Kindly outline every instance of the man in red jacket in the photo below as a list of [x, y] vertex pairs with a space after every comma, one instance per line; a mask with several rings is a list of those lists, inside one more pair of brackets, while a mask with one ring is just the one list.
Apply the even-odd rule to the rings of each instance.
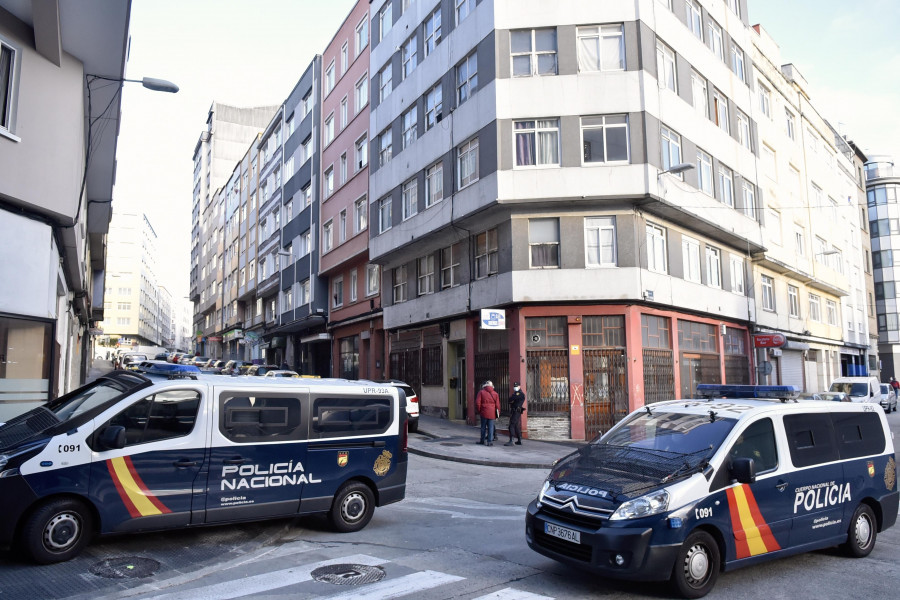
[[495, 430], [495, 420], [499, 414], [500, 406], [500, 402], [499, 395], [494, 389], [491, 381], [486, 381], [483, 385], [476, 398], [475, 403], [476, 412], [479, 414], [481, 423], [481, 438], [478, 443], [483, 445], [492, 446], [492, 442]]

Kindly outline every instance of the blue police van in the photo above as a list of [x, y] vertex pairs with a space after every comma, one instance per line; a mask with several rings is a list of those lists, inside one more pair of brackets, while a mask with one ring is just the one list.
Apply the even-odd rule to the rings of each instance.
[[687, 598], [701, 598], [713, 588], [720, 572], [811, 550], [840, 545], [851, 557], [865, 557], [874, 549], [877, 533], [894, 525], [899, 511], [894, 449], [885, 414], [878, 405], [797, 400], [793, 386], [698, 386], [698, 399], [654, 403], [634, 411], [604, 435], [557, 462], [526, 513], [526, 538], [531, 549], [559, 561], [609, 578], [670, 581], [676, 593]]
[[4, 509], [0, 515], [0, 545], [8, 547], [17, 542], [38, 564], [65, 561], [77, 555], [93, 535], [170, 529], [327, 512], [334, 528], [344, 533], [364, 528], [377, 507], [404, 499], [407, 473], [407, 430], [404, 392], [393, 386], [324, 379], [272, 379], [208, 375], [191, 366], [150, 363], [145, 374], [120, 370], [0, 425], [0, 494]]

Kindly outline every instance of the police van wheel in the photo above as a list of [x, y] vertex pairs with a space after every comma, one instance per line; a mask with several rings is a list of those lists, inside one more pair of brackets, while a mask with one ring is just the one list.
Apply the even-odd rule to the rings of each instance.
[[329, 516], [334, 528], [340, 532], [352, 532], [361, 530], [369, 523], [374, 511], [374, 495], [368, 486], [359, 482], [347, 482], [336, 494]]
[[720, 553], [718, 545], [713, 537], [705, 531], [694, 531], [685, 541], [678, 552], [676, 561], [670, 581], [675, 591], [684, 598], [699, 598], [706, 595], [714, 587], [719, 573]]
[[860, 504], [854, 513], [850, 523], [847, 542], [843, 546], [845, 552], [850, 556], [856, 558], [861, 558], [869, 555], [875, 544], [877, 532], [877, 523], [874, 512], [867, 504]]
[[79, 554], [89, 539], [92, 528], [92, 514], [82, 503], [72, 499], [58, 499], [39, 506], [29, 516], [22, 527], [22, 542], [25, 550], [36, 563], [49, 564], [68, 560]]

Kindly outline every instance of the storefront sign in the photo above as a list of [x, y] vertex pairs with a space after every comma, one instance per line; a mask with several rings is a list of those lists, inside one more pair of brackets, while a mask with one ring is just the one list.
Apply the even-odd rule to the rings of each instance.
[[209, 336], [206, 341], [213, 342], [220, 342], [222, 341], [222, 337], [220, 336]]
[[784, 346], [786, 342], [785, 336], [781, 334], [761, 334], [753, 336], [754, 343], [754, 347], [759, 348], [775, 348]]
[[241, 339], [245, 336], [242, 329], [235, 329], [230, 331], [229, 331], [224, 334], [224, 340], [229, 341], [237, 339]]
[[505, 329], [505, 310], [499, 309], [481, 309], [481, 329], [500, 330]]

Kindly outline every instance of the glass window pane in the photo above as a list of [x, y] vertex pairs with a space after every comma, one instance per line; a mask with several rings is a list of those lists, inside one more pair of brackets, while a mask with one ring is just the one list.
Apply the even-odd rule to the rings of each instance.
[[556, 29], [540, 29], [535, 31], [535, 46], [537, 51], [556, 51], [557, 47], [556, 33]]
[[608, 155], [607, 159], [610, 161], [623, 161], [628, 159], [627, 129], [623, 127], [607, 128], [607, 151]]
[[587, 128], [583, 130], [583, 150], [585, 162], [605, 162], [606, 158], [604, 147], [603, 134], [603, 127], [594, 127], [592, 128]]
[[524, 31], [515, 31], [511, 32], [510, 46], [513, 53], [530, 52], [532, 48], [531, 44], [532, 40], [531, 32], [529, 29]]
[[531, 55], [513, 56], [513, 76], [531, 76]]

